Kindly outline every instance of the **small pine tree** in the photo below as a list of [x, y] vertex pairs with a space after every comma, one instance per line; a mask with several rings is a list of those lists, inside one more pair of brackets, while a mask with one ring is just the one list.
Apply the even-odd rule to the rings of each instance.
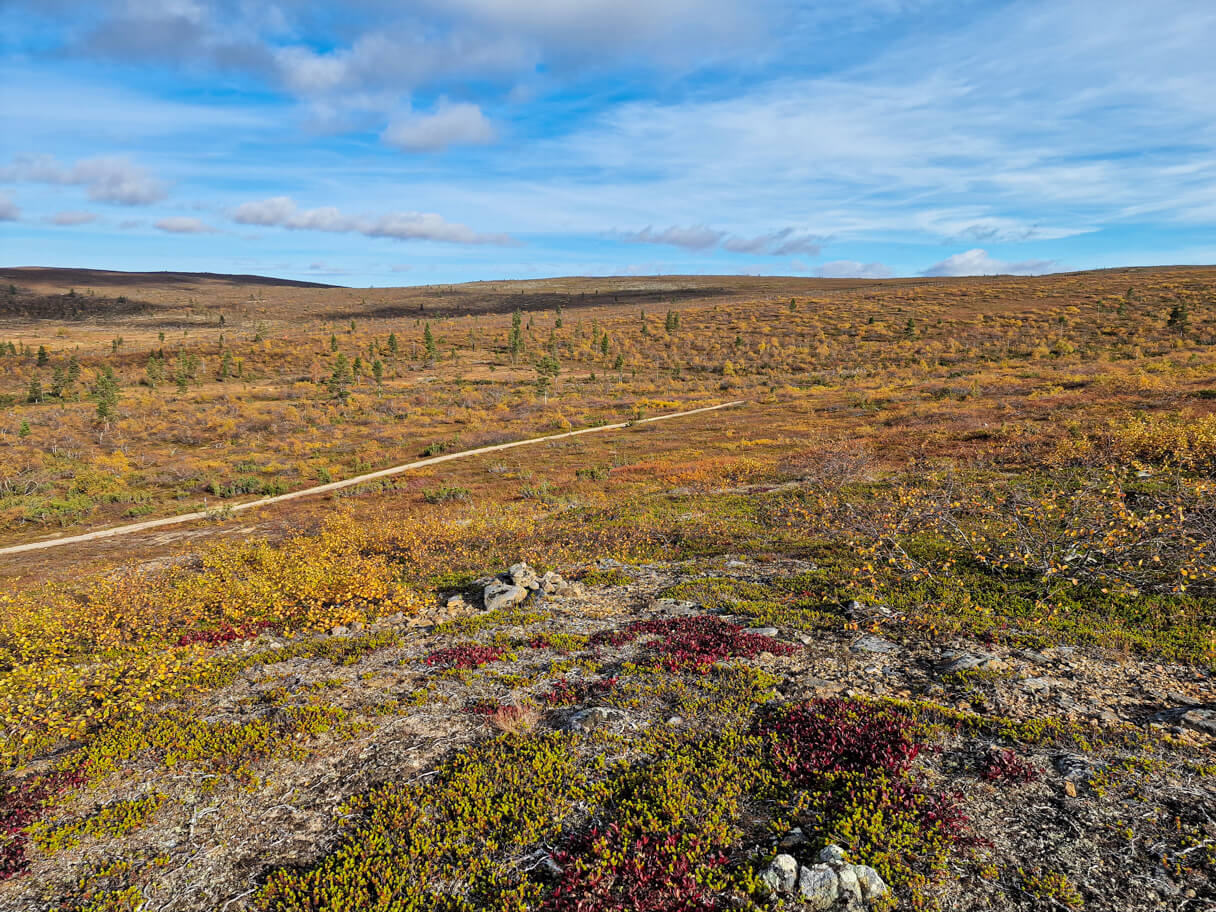
[[382, 385], [384, 368], [383, 364], [378, 358], [372, 362], [372, 373], [377, 386]]
[[40, 367], [46, 366], [49, 362], [49, 355], [44, 345], [40, 345], [37, 354], [37, 365]]
[[43, 399], [43, 392], [41, 382], [39, 377], [35, 376], [31, 380], [28, 387], [26, 401], [31, 404], [40, 403]]
[[1189, 312], [1186, 302], [1180, 302], [1171, 309], [1167, 322], [1167, 327], [1177, 330], [1180, 332], [1185, 332], [1189, 322]]
[[390, 332], [387, 342], [387, 347], [390, 354], [395, 357], [399, 351], [399, 343], [395, 333]]
[[119, 382], [112, 369], [107, 365], [99, 371], [92, 391], [96, 402], [96, 412], [98, 419], [104, 422], [108, 422], [115, 416], [120, 394]]
[[330, 351], [334, 353], [338, 352], [338, 342], [335, 334], [331, 334], [329, 344]]
[[22, 420], [18, 432], [18, 436], [23, 439], [29, 437], [31, 432], [30, 426], [27, 420]]
[[436, 357], [437, 347], [429, 322], [425, 325], [423, 337], [424, 347], [428, 361], [434, 361]]

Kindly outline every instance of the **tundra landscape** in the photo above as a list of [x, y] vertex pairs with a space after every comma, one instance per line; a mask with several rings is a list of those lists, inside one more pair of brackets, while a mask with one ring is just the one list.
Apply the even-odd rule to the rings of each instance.
[[[691, 276], [580, 278], [361, 289], [241, 276], [18, 268], [0, 271], [0, 550], [0, 759], [0, 909], [111, 912], [146, 910], [533, 910], [537, 912], [859, 909], [1131, 910], [1216, 908], [1216, 267], [1160, 267], [1016, 277], [849, 280]], [[190, 513], [190, 521], [29, 551], [10, 549]], [[421, 467], [252, 509], [234, 507], [415, 462]], [[529, 439], [536, 442], [439, 461], [432, 458]]]

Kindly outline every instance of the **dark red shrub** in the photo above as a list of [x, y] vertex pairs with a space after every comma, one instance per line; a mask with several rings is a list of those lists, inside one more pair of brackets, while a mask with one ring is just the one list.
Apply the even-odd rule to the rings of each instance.
[[661, 657], [664, 665], [672, 670], [690, 666], [704, 670], [716, 662], [733, 657], [751, 658], [763, 652], [785, 655], [795, 653], [796, 647], [763, 635], [750, 633], [738, 626], [711, 615], [697, 616], [634, 622], [619, 630], [599, 632], [591, 637], [590, 644], [619, 646], [643, 636], [653, 636], [658, 639], [649, 648]]
[[423, 660], [426, 664], [451, 669], [471, 669], [499, 659], [508, 651], [505, 647], [482, 646], [475, 644], [463, 644], [436, 651]]
[[615, 823], [601, 831], [595, 830], [566, 851], [555, 853], [554, 860], [564, 869], [559, 882], [543, 903], [542, 912], [711, 912], [718, 907], [715, 899], [697, 883], [697, 868], [721, 866], [727, 859], [720, 853], [707, 854], [676, 833], [628, 839]]
[[80, 787], [87, 779], [80, 771], [59, 771], [44, 776], [30, 777], [10, 787], [0, 798], [0, 881], [9, 879], [23, 873], [29, 865], [26, 853], [28, 839], [23, 830], [43, 817], [53, 806], [57, 798], [70, 789]]
[[913, 736], [913, 721], [900, 712], [855, 701], [836, 698], [826, 698], [795, 704], [763, 717], [757, 725], [758, 733], [766, 738], [771, 763], [795, 784], [813, 785], [823, 774], [845, 772], [863, 773], [881, 771], [894, 776], [905, 772], [923, 747]]
[[187, 646], [200, 643], [208, 645], [220, 645], [238, 640], [252, 639], [272, 625], [267, 621], [256, 621], [245, 624], [235, 625], [225, 623], [216, 628], [193, 630], [182, 633], [176, 642], [175, 646]]
[[980, 776], [987, 781], [997, 783], [1019, 783], [1037, 780], [1040, 774], [1038, 769], [1031, 763], [1018, 757], [1012, 749], [990, 750], [980, 765]]

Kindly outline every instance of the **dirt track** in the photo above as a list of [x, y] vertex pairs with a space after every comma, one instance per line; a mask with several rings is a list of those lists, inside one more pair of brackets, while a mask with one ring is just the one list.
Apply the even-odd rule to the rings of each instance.
[[[622, 422], [482, 447], [423, 459], [334, 482], [295, 491], [280, 495], [220, 507], [225, 512], [234, 513], [335, 491], [412, 470], [448, 461], [576, 436], [619, 429], [635, 424], [645, 424], [693, 415], [741, 405], [745, 400], [736, 400], [716, 405], [642, 419], [632, 422]], [[38, 541], [0, 548], [0, 555], [20, 553], [85, 542], [139, 532], [166, 526], [203, 520], [215, 515], [209, 511], [195, 512], [119, 526], [76, 535]]]

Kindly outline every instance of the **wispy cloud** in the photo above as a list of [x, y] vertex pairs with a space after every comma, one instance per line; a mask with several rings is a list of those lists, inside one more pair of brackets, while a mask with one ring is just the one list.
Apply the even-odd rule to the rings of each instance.
[[21, 211], [12, 198], [0, 190], [0, 221], [14, 221], [20, 219]]
[[62, 211], [55, 214], [48, 219], [53, 225], [64, 227], [76, 226], [89, 223], [96, 221], [98, 217], [95, 213], [84, 211]]
[[786, 228], [753, 237], [739, 237], [701, 224], [687, 227], [673, 226], [657, 230], [651, 225], [639, 231], [619, 233], [618, 237], [627, 242], [676, 246], [691, 251], [704, 251], [719, 247], [732, 253], [761, 254], [784, 256], [799, 254], [818, 255], [821, 250], [822, 238], [791, 228]]
[[218, 229], [197, 218], [189, 217], [168, 217], [157, 220], [153, 226], [163, 232], [174, 234], [208, 234], [217, 233]]
[[894, 271], [882, 263], [878, 262], [865, 263], [849, 260], [837, 260], [821, 264], [813, 270], [813, 274], [822, 278], [888, 278], [894, 275]]
[[233, 220], [243, 224], [278, 227], [295, 230], [361, 234], [368, 237], [404, 240], [424, 240], [463, 244], [514, 245], [516, 241], [506, 234], [480, 234], [463, 224], [447, 221], [437, 214], [417, 212], [396, 212], [367, 216], [351, 216], [334, 207], [323, 207], [302, 211], [291, 197], [282, 196], [240, 204], [232, 214]]
[[166, 185], [154, 177], [144, 168], [124, 157], [114, 156], [83, 159], [70, 166], [61, 165], [53, 156], [41, 156], [34, 158], [19, 158], [9, 165], [0, 169], [0, 180], [37, 182], [64, 185], [78, 185], [86, 187], [90, 200], [132, 206], [153, 204], [166, 198], [168, 193]]
[[977, 248], [953, 255], [925, 270], [921, 275], [930, 276], [965, 276], [1005, 274], [1014, 275], [1038, 275], [1053, 271], [1058, 265], [1055, 261], [1045, 260], [1029, 260], [1018, 262], [1003, 261], [992, 258], [985, 250]]

